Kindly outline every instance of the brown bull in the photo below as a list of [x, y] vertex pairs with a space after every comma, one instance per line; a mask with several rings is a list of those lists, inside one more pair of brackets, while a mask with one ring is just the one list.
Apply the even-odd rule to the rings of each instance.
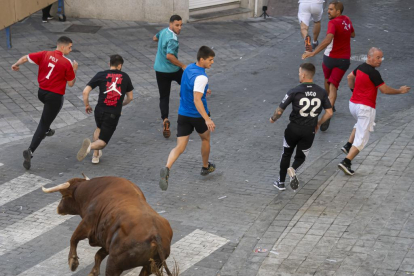
[[[69, 266], [72, 271], [76, 270], [79, 264], [77, 252], [77, 246], [80, 240], [88, 238], [91, 246], [101, 247], [95, 255], [95, 265], [88, 276], [96, 276], [100, 274], [100, 265], [103, 259], [109, 255], [106, 270], [106, 276], [120, 276], [123, 271], [140, 266], [144, 266], [139, 276], [146, 276], [156, 272], [158, 276], [164, 268], [168, 275], [172, 275], [165, 262], [170, 253], [170, 247], [173, 233], [168, 221], [162, 217], [149, 206], [144, 195], [140, 189], [127, 179], [116, 177], [100, 177], [89, 180], [85, 175], [85, 179], [79, 178], [74, 178], [63, 184], [48, 189], [43, 187], [43, 192], [50, 193], [58, 191], [63, 195], [56, 212], [61, 215], [80, 215], [82, 220], [71, 237], [70, 244], [70, 250], [68, 258]], [[173, 272], [178, 275], [178, 270]]]

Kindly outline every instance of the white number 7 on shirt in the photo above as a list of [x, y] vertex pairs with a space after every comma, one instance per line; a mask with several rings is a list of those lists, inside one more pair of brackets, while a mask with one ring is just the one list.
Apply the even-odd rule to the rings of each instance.
[[46, 75], [46, 79], [50, 79], [49, 78], [55, 66], [55, 64], [51, 63], [50, 64], [49, 62], [48, 67], [52, 67], [51, 68], [47, 76]]

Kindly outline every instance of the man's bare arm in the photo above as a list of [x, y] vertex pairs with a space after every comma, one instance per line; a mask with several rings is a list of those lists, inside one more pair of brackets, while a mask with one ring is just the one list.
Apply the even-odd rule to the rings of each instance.
[[182, 68], [184, 71], [186, 67], [186, 65], [182, 63], [172, 54], [167, 54], [166, 57], [171, 63]]
[[284, 111], [285, 110], [279, 107], [275, 110], [275, 111], [273, 115], [270, 119], [272, 119], [270, 120], [274, 122], [276, 121], [281, 117]]
[[353, 91], [355, 84], [355, 76], [352, 71], [347, 77], [348, 84], [349, 88]]

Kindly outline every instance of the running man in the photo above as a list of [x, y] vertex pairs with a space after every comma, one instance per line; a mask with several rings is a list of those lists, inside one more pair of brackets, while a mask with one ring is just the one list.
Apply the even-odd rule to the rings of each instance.
[[[300, 25], [301, 30], [301, 34], [305, 42], [305, 51], [310, 52], [314, 49], [319, 45], [318, 38], [320, 33], [321, 27], [321, 22], [323, 11], [323, 6], [324, 0], [299, 0], [298, 17]], [[314, 22], [313, 31], [313, 41], [308, 34], [311, 18]]]
[[159, 106], [161, 111], [161, 117], [163, 121], [163, 135], [165, 138], [169, 138], [171, 134], [170, 127], [170, 121], [168, 120], [169, 112], [169, 104], [172, 80], [181, 85], [181, 79], [186, 65], [178, 60], [178, 52], [179, 48], [178, 35], [180, 34], [182, 26], [182, 18], [178, 15], [173, 15], [170, 19], [169, 27], [162, 30], [153, 37], [153, 40], [158, 42], [158, 50], [156, 56], [154, 67], [160, 96], [160, 102]]
[[[301, 84], [291, 90], [287, 93], [279, 106], [274, 113], [270, 120], [271, 124], [279, 119], [289, 104], [292, 104], [292, 111], [289, 118], [290, 122], [285, 130], [283, 147], [284, 147], [280, 163], [280, 171], [278, 180], [274, 182], [274, 187], [280, 190], [285, 190], [285, 178], [288, 173], [290, 177], [290, 185], [293, 190], [297, 189], [299, 185], [299, 181], [296, 175], [296, 171], [302, 166], [309, 152], [314, 140], [315, 134], [321, 125], [332, 116], [333, 112], [327, 93], [323, 88], [313, 83], [313, 78], [315, 74], [315, 66], [311, 63], [305, 63], [299, 66], [299, 81]], [[290, 166], [291, 157], [296, 147], [296, 153], [292, 166]], [[324, 108], [326, 112], [318, 122], [318, 117]]]
[[380, 74], [375, 68], [380, 67], [383, 57], [383, 52], [379, 49], [374, 47], [369, 50], [366, 63], [361, 64], [352, 72], [347, 77], [349, 86], [353, 94], [349, 103], [349, 108], [352, 115], [357, 121], [352, 131], [347, 144], [342, 147], [342, 151], [348, 156], [337, 166], [346, 174], [353, 176], [354, 172], [351, 168], [351, 162], [367, 144], [369, 139], [370, 133], [374, 130], [376, 111], [376, 102], [378, 89], [385, 94], [404, 94], [409, 92], [410, 87], [406, 86], [402, 86], [398, 89], [391, 88], [384, 83]]
[[34, 134], [30, 145], [28, 149], [23, 151], [24, 162], [23, 165], [28, 171], [30, 169], [32, 156], [35, 151], [45, 136], [53, 136], [55, 132], [50, 126], [60, 111], [63, 105], [66, 86], [73, 87], [76, 81], [76, 73], [78, 66], [77, 61], [72, 61], [66, 57], [72, 50], [72, 40], [66, 36], [62, 36], [57, 41], [57, 47], [55, 51], [43, 51], [26, 55], [22, 57], [11, 67], [13, 71], [19, 71], [19, 66], [27, 62], [35, 64], [39, 66], [38, 75], [39, 90], [38, 91], [38, 98], [44, 105], [41, 118]]
[[[122, 111], [122, 107], [130, 103], [133, 99], [133, 86], [129, 76], [125, 73], [121, 71], [124, 61], [120, 55], [112, 55], [109, 62], [110, 69], [102, 72], [98, 72], [87, 85], [83, 92], [83, 99], [85, 106], [85, 110], [88, 114], [92, 113], [92, 108], [89, 104], [89, 94], [95, 87], [99, 86], [99, 95], [98, 102], [95, 108], [94, 114], [97, 127], [93, 135], [93, 144], [88, 138], [84, 139], [82, 146], [77, 155], [79, 161], [83, 160], [91, 150], [94, 150], [92, 161], [93, 164], [98, 164], [102, 155], [102, 150], [109, 142], [118, 124]], [[126, 99], [124, 99], [126, 94]]]
[[207, 175], [215, 171], [215, 165], [209, 162], [210, 146], [210, 132], [215, 131], [215, 124], [211, 119], [207, 105], [206, 94], [211, 94], [211, 90], [208, 87], [208, 77], [204, 69], [210, 69], [214, 61], [215, 54], [213, 50], [206, 46], [202, 46], [199, 50], [197, 56], [197, 62], [188, 66], [184, 72], [182, 79], [180, 104], [178, 112], [177, 129], [177, 145], [170, 153], [165, 167], [161, 169], [159, 185], [162, 190], [167, 190], [168, 186], [169, 173], [173, 164], [184, 151], [188, 143], [190, 135], [195, 128], [201, 139], [201, 151], [203, 167], [201, 169], [201, 175]]
[[[302, 59], [315, 56], [318, 53], [325, 49], [322, 66], [325, 78], [325, 88], [328, 92], [332, 107], [335, 111], [334, 107], [337, 96], [337, 90], [342, 79], [350, 65], [350, 59], [351, 53], [350, 42], [351, 38], [355, 37], [355, 32], [350, 19], [346, 16], [342, 15], [344, 8], [343, 3], [339, 1], [333, 1], [329, 3], [328, 11], [329, 19], [328, 28], [326, 37], [318, 47], [312, 52], [305, 52], [302, 57]], [[328, 120], [320, 127], [321, 131], [326, 131], [329, 126], [330, 120]]]

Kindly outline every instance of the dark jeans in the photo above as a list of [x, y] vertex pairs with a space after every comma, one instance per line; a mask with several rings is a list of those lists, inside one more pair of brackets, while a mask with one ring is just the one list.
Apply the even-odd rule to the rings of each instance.
[[306, 157], [308, 154], [313, 143], [315, 135], [315, 127], [303, 126], [298, 125], [290, 123], [285, 131], [284, 142], [284, 148], [281, 159], [280, 166], [280, 175], [279, 182], [285, 182], [287, 170], [290, 166], [291, 157], [296, 147], [296, 153], [292, 167], [297, 171], [305, 161]]
[[156, 70], [156, 77], [159, 90], [160, 98], [160, 104], [159, 104], [161, 112], [161, 118], [163, 119], [168, 118], [169, 112], [169, 103], [171, 88], [171, 83], [172, 81], [176, 81], [180, 86], [181, 84], [181, 80], [183, 72], [184, 71], [180, 68], [181, 69], [176, 72], [172, 73], [167, 73], [157, 72]]
[[51, 17], [50, 12], [52, 5], [50, 5], [42, 9], [42, 20], [45, 20], [43, 21], [47, 20], [48, 17]]
[[43, 112], [38, 126], [36, 131], [32, 139], [30, 147], [31, 151], [34, 152], [40, 144], [44, 138], [52, 123], [58, 114], [61, 109], [63, 105], [64, 99], [63, 95], [43, 90], [39, 88], [38, 95], [39, 100], [44, 104]]

